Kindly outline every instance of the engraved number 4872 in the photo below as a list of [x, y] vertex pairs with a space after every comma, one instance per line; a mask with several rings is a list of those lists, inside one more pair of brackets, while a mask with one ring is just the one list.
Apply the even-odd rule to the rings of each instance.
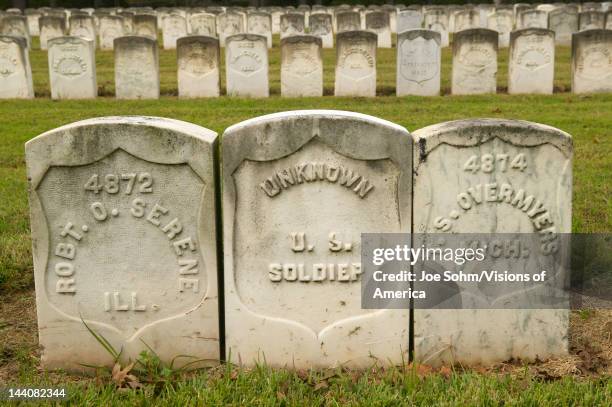
[[485, 173], [491, 173], [497, 169], [502, 172], [506, 172], [508, 168], [521, 171], [524, 171], [527, 166], [527, 162], [524, 153], [520, 153], [513, 158], [512, 158], [507, 154], [483, 154], [480, 158], [476, 155], [472, 155], [465, 163], [463, 167], [464, 171], [468, 171], [474, 173], [481, 171]]
[[131, 194], [136, 186], [138, 193], [149, 193], [153, 192], [152, 187], [153, 180], [151, 174], [147, 172], [141, 173], [124, 173], [119, 175], [115, 174], [107, 174], [102, 177], [97, 174], [92, 175], [84, 185], [84, 189], [98, 194], [103, 190], [110, 194], [114, 194], [119, 193], [123, 183], [123, 189], [125, 194]]

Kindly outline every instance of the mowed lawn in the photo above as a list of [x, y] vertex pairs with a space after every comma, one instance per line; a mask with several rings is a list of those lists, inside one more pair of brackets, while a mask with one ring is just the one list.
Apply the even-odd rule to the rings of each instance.
[[[376, 98], [333, 98], [335, 50], [324, 50], [325, 81], [323, 98], [280, 98], [280, 54], [277, 37], [275, 46], [270, 52], [270, 98], [254, 100], [223, 97], [212, 99], [182, 100], [177, 99], [176, 52], [160, 50], [161, 99], [149, 101], [115, 101], [114, 96], [113, 52], [96, 52], [99, 99], [84, 101], [51, 101], [48, 79], [47, 54], [36, 49], [30, 55], [37, 99], [30, 101], [0, 100], [0, 297], [7, 306], [0, 309], [19, 309], [19, 303], [32, 307], [33, 277], [24, 155], [24, 142], [43, 132], [81, 119], [112, 115], [147, 115], [167, 117], [193, 122], [221, 133], [231, 124], [260, 115], [296, 109], [336, 109], [360, 112], [396, 122], [411, 131], [432, 124], [449, 120], [483, 117], [529, 120], [557, 127], [574, 136], [574, 175], [573, 230], [577, 232], [611, 232], [610, 181], [612, 177], [611, 140], [612, 134], [612, 94], [582, 96], [570, 94], [570, 48], [556, 48], [555, 94], [551, 96], [506, 95], [508, 48], [499, 51], [498, 94], [478, 96], [450, 96], [451, 56], [450, 47], [443, 51], [442, 80], [442, 97], [395, 97], [395, 49], [379, 49], [377, 57], [378, 89]], [[183, 379], [178, 383], [148, 387], [149, 396], [154, 393], [171, 405], [176, 396], [176, 404], [184, 404], [199, 396], [206, 404], [224, 401], [236, 404], [254, 402], [262, 404], [343, 403], [382, 404], [386, 403], [459, 404], [497, 404], [506, 399], [518, 404], [601, 405], [610, 404], [611, 385], [609, 380], [599, 379], [580, 382], [569, 379], [546, 383], [526, 375], [518, 378], [474, 373], [421, 375], [397, 371], [367, 373], [358, 375], [318, 373], [313, 378], [287, 372], [272, 372], [262, 369], [247, 373], [214, 371]], [[42, 376], [36, 371], [35, 328], [34, 323], [20, 330], [23, 340], [18, 338], [9, 346], [0, 343], [0, 374], [4, 366], [17, 364], [21, 366], [12, 381], [38, 383], [63, 382], [64, 378]], [[71, 389], [85, 389], [74, 401], [86, 402], [102, 395], [108, 402], [119, 401], [143, 402], [146, 392], [117, 393], [111, 384], [84, 381], [71, 384]], [[0, 337], [10, 337], [15, 327], [0, 315]], [[224, 93], [224, 69], [222, 69], [222, 89]]]

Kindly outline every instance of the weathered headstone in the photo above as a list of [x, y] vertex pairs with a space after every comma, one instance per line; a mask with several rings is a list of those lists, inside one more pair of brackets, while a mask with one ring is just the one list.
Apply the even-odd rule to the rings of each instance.
[[397, 96], [411, 95], [430, 96], [440, 95], [441, 46], [441, 40], [440, 35], [437, 31], [416, 29], [402, 32], [397, 36], [397, 73], [396, 92]]
[[158, 33], [157, 18], [156, 16], [147, 14], [136, 14], [133, 18], [133, 34], [139, 36], [148, 37], [157, 40]]
[[578, 31], [578, 14], [570, 8], [566, 7], [564, 7], [551, 11], [548, 16], [549, 22], [549, 28], [555, 32], [555, 42], [560, 45], [570, 46], [571, 42], [571, 38], [573, 33]]
[[377, 38], [376, 34], [368, 31], [345, 31], [337, 34], [336, 39], [336, 54], [335, 87], [334, 91], [336, 96], [359, 96], [374, 97], [376, 94], [376, 60]]
[[245, 25], [243, 20], [242, 15], [234, 12], [224, 12], [217, 15], [217, 29], [220, 41], [220, 46], [225, 48], [226, 38], [233, 35], [245, 32]]
[[42, 13], [36, 10], [28, 9], [25, 14], [27, 19], [28, 25], [28, 29], [31, 36], [40, 36], [39, 19], [42, 15]]
[[128, 35], [133, 35], [134, 31], [134, 26], [133, 21], [134, 13], [126, 11], [120, 11], [115, 14], [123, 19], [124, 28], [124, 32]]
[[287, 97], [300, 97], [323, 96], [323, 75], [322, 42], [320, 38], [316, 36], [306, 35], [304, 36], [293, 36], [285, 38], [281, 41], [281, 95]]
[[366, 29], [376, 33], [377, 35], [377, 46], [380, 48], [391, 48], [391, 33], [389, 19], [389, 14], [383, 11], [375, 11], [366, 14], [365, 19], [366, 25]]
[[427, 29], [439, 32], [441, 35], [441, 47], [449, 47], [449, 22], [448, 17], [443, 9], [439, 8], [424, 11], [424, 27]]
[[72, 37], [56, 37], [48, 41], [48, 55], [51, 95], [53, 99], [80, 99], [95, 98], [97, 95], [97, 88], [95, 58], [95, 48], [93, 40], [80, 37]]
[[332, 15], [327, 13], [318, 13], [311, 15], [309, 20], [310, 30], [310, 34], [317, 36], [322, 39], [322, 44], [323, 48], [333, 48], [334, 40], [333, 34]]
[[513, 94], [527, 93], [548, 94], [553, 94], [555, 51], [554, 31], [538, 28], [528, 28], [511, 32], [508, 83], [508, 93]]
[[183, 98], [204, 97], [215, 97], [220, 95], [220, 56], [219, 41], [217, 38], [208, 36], [188, 36], [177, 39], [178, 73], [178, 89], [179, 97]]
[[612, 30], [612, 10], [606, 12], [606, 21], [605, 28], [609, 30]]
[[267, 40], [267, 44], [268, 48], [272, 47], [271, 17], [270, 14], [261, 12], [255, 12], [247, 14], [247, 32], [251, 34], [255, 34], [264, 36]]
[[124, 36], [124, 29], [123, 20], [121, 17], [109, 15], [104, 15], [99, 18], [99, 43], [100, 49], [105, 50], [112, 50], [114, 45], [114, 39]]
[[612, 92], [612, 30], [587, 30], [573, 34], [572, 41], [572, 92], [577, 93], [589, 93]]
[[471, 9], [459, 11], [455, 13], [454, 26], [454, 32], [458, 32], [464, 30], [478, 28], [480, 25], [480, 14], [477, 10]]
[[226, 47], [226, 83], [227, 93], [229, 96], [252, 97], [269, 97], [268, 63], [268, 58], [267, 41], [265, 37], [253, 34], [237, 34], [227, 38]]
[[488, 15], [487, 25], [489, 29], [499, 32], [498, 45], [500, 47], [508, 47], [510, 39], [510, 33], [513, 29], [513, 12], [509, 10], [500, 10]]
[[305, 32], [305, 18], [303, 14], [297, 13], [289, 13], [281, 15], [280, 21], [280, 39], [285, 38], [294, 35], [303, 35]]
[[26, 159], [30, 196], [30, 208], [42, 367], [49, 369], [85, 370], [84, 364], [113, 366], [114, 360], [96, 340], [88, 328], [103, 336], [117, 349], [122, 349], [122, 360], [136, 360], [140, 352], [151, 347], [164, 363], [177, 362], [180, 366], [197, 360], [199, 366], [217, 364], [220, 356], [217, 275], [215, 207], [215, 171], [216, 133], [192, 124], [169, 119], [146, 117], [107, 117], [78, 122], [45, 133], [26, 143]]
[[518, 15], [517, 28], [548, 28], [548, 15], [545, 11], [533, 9], [529, 9], [522, 12]]
[[79, 37], [93, 41], [94, 49], [96, 48], [96, 40], [97, 38], [94, 20], [92, 16], [86, 15], [72, 15], [69, 20], [69, 32], [70, 36]]
[[250, 120], [228, 128], [223, 137], [222, 177], [223, 181], [226, 325], [226, 354], [231, 361], [251, 365], [259, 361], [273, 366], [303, 369], [314, 367], [368, 367], [375, 363], [394, 365], [406, 360], [409, 331], [409, 310], [365, 310], [360, 307], [360, 234], [366, 232], [410, 232], [412, 146], [408, 132], [400, 126], [368, 116], [348, 112], [315, 110], [279, 113]]
[[15, 37], [0, 35], [0, 99], [11, 99], [16, 98], [25, 99], [34, 98], [34, 93], [31, 68], [28, 53], [26, 39], [19, 37]]
[[587, 11], [579, 13], [579, 29], [580, 31], [592, 29], [605, 29], [605, 13], [597, 11]]
[[40, 33], [39, 39], [40, 41], [40, 46], [42, 50], [47, 50], [47, 41], [52, 38], [64, 36], [66, 30], [65, 23], [65, 19], [60, 17], [52, 16], [44, 16], [39, 19]]
[[421, 12], [417, 10], [409, 9], [398, 11], [397, 16], [397, 30], [398, 34], [406, 30], [419, 29], [421, 28], [423, 21], [423, 16]]
[[159, 98], [160, 89], [159, 80], [159, 65], [157, 41], [147, 37], [131, 36], [118, 37], [114, 42], [115, 68], [115, 94], [118, 99], [155, 99]]
[[[529, 122], [497, 119], [477, 119], [442, 123], [413, 132], [414, 144], [421, 147], [414, 150], [414, 233], [540, 233], [543, 239], [558, 237], [557, 233], [571, 233], [572, 171], [572, 141], [570, 135], [552, 127]], [[569, 310], [564, 309], [414, 309], [415, 360], [429, 365], [448, 364], [487, 365], [509, 360], [541, 360], [567, 354]], [[461, 291], [461, 283], [456, 283]]]
[[183, 37], [187, 35], [187, 24], [185, 19], [186, 18], [179, 14], [170, 14], [164, 18], [162, 25], [163, 43], [163, 49], [175, 49], [177, 39]]
[[26, 17], [21, 15], [10, 15], [3, 17], [0, 16], [0, 35], [3, 35], [15, 37], [20, 37], [25, 39], [27, 44], [27, 48], [31, 49], [31, 41], [28, 24], [28, 21]]
[[202, 12], [203, 13], [197, 13], [190, 15], [189, 19], [190, 33], [193, 35], [201, 35], [206, 36], [213, 37], [217, 35], [216, 24], [216, 18], [215, 14]]
[[344, 11], [336, 14], [337, 33], [345, 31], [354, 31], [362, 29], [361, 18], [359, 12], [349, 11]]
[[471, 29], [455, 33], [453, 43], [452, 78], [452, 86], [451, 90], [452, 94], [461, 95], [471, 94], [492, 93], [496, 92], [497, 59], [498, 45], [498, 32], [487, 29]]

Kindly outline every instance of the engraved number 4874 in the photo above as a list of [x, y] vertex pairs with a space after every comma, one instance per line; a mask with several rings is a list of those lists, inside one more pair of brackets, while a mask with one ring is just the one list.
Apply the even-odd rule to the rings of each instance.
[[138, 193], [149, 193], [153, 192], [152, 187], [153, 180], [151, 174], [147, 172], [141, 173], [124, 173], [119, 175], [115, 174], [107, 174], [102, 177], [97, 174], [92, 175], [84, 185], [84, 189], [98, 194], [103, 190], [110, 194], [114, 194], [119, 193], [123, 183], [123, 190], [125, 194], [131, 194], [136, 186]]
[[485, 173], [490, 173], [496, 170], [496, 169], [502, 172], [506, 172], [508, 168], [521, 171], [524, 171], [527, 166], [527, 162], [524, 153], [520, 153], [512, 158], [507, 154], [483, 154], [480, 158], [476, 155], [472, 155], [465, 163], [463, 167], [464, 171], [468, 171], [474, 173], [481, 171]]

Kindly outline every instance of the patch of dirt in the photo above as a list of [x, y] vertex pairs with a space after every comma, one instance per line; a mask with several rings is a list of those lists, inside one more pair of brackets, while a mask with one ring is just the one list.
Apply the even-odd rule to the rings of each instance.
[[0, 297], [0, 383], [15, 379], [19, 372], [21, 365], [28, 363], [38, 364], [39, 359], [35, 296], [34, 291], [13, 293]]

